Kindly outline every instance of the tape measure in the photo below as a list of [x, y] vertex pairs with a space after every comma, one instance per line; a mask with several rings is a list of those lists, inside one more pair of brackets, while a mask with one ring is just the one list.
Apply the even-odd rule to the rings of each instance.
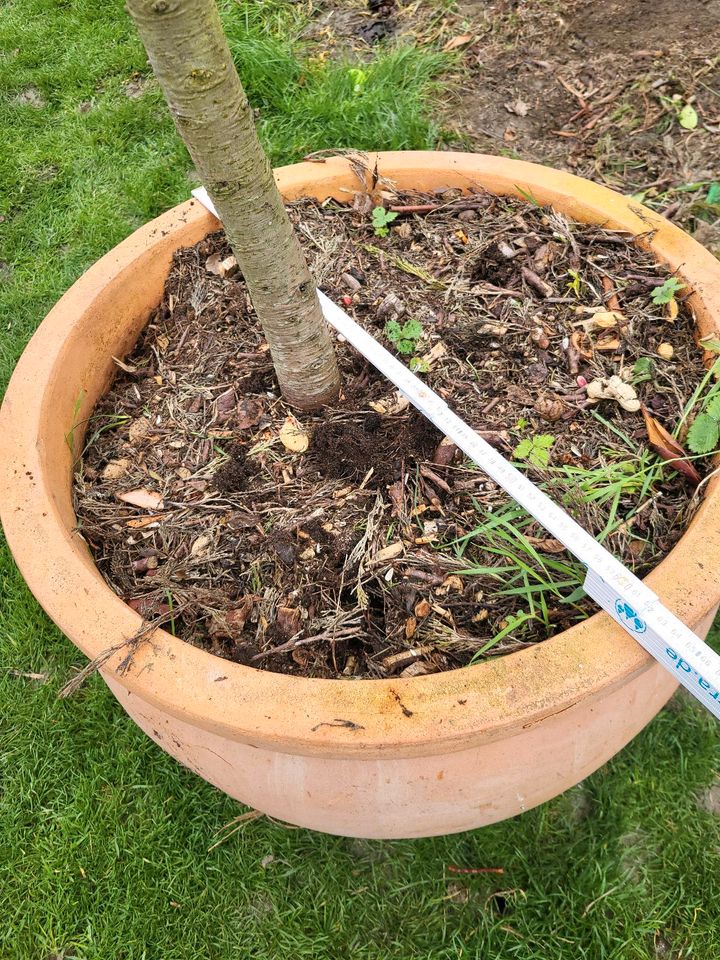
[[[319, 301], [326, 321], [397, 387], [414, 406], [520, 505], [588, 569], [584, 584], [585, 592], [681, 683], [716, 717], [720, 720], [720, 656], [669, 611], [652, 591], [558, 505], [451, 410], [448, 404], [322, 292], [318, 290]], [[216, 216], [217, 212], [204, 187], [192, 191], [194, 197]]]

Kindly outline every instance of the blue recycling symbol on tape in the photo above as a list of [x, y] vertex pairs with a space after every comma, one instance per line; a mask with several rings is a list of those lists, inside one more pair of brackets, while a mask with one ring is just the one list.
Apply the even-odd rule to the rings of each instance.
[[626, 628], [635, 633], [640, 634], [644, 633], [647, 628], [645, 621], [641, 618], [632, 606], [622, 599], [615, 600], [615, 607], [619, 620]]

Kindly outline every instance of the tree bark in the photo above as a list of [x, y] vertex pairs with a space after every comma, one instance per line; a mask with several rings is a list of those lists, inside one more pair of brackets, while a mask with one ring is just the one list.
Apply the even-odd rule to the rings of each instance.
[[223, 221], [227, 237], [247, 283], [249, 292], [269, 345], [281, 389], [288, 402], [301, 409], [313, 409], [337, 399], [340, 382], [332, 340], [320, 308], [314, 284], [255, 129], [254, 116], [239, 79], [221, 23], [215, 0], [127, 0], [126, 7], [136, 24], [180, 134], [187, 147], [198, 172]]

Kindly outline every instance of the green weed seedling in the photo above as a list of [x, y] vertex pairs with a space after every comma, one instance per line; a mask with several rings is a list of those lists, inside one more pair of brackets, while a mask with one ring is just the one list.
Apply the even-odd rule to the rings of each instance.
[[568, 292], [572, 293], [576, 298], [580, 297], [583, 282], [577, 270], [569, 269], [567, 274], [572, 278], [566, 285]]
[[714, 392], [712, 396], [707, 400], [702, 411], [695, 418], [687, 435], [687, 445], [694, 454], [707, 454], [716, 449], [720, 440], [720, 393]]
[[680, 290], [684, 289], [684, 286], [676, 277], [672, 276], [666, 279], [663, 284], [654, 288], [651, 292], [651, 298], [653, 303], [657, 305], [664, 305], [670, 302]]
[[649, 357], [640, 357], [635, 362], [632, 369], [632, 384], [635, 385], [652, 379], [653, 373], [653, 360]]
[[381, 206], [376, 206], [372, 212], [372, 222], [375, 235], [379, 237], [383, 237], [388, 235], [389, 229], [388, 225], [397, 218], [398, 214], [387, 210]]
[[[415, 319], [409, 319], [402, 325], [395, 320], [388, 321], [384, 328], [384, 332], [388, 339], [399, 353], [405, 355], [409, 355], [415, 352], [417, 344], [423, 333], [423, 327], [421, 322]], [[418, 369], [417, 365], [414, 369]]]
[[556, 439], [552, 435], [546, 434], [523, 439], [513, 450], [513, 456], [517, 459], [540, 468], [548, 467], [550, 451]]

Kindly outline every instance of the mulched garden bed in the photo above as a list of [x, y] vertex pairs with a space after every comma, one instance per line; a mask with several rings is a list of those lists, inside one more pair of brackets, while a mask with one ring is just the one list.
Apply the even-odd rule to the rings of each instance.
[[[580, 590], [584, 571], [569, 554], [451, 445], [346, 343], [337, 343], [344, 388], [336, 408], [295, 418], [279, 396], [269, 352], [222, 230], [175, 255], [162, 299], [133, 353], [119, 362], [118, 377], [91, 417], [75, 487], [77, 522], [110, 586], [147, 619], [224, 658], [267, 670], [325, 678], [408, 676], [445, 670], [536, 643], [594, 612], [595, 606]], [[403, 356], [466, 420], [545, 488], [637, 574], [646, 573], [677, 543], [697, 503], [696, 482], [711, 470], [710, 460], [696, 458], [680, 472], [658, 456], [705, 373], [683, 287], [668, 304], [653, 303], [669, 272], [620, 233], [578, 224], [531, 202], [447, 191], [441, 194], [383, 196], [397, 216], [382, 226], [375, 199], [359, 192], [348, 206], [303, 200], [288, 207], [319, 285], [388, 347]]]

